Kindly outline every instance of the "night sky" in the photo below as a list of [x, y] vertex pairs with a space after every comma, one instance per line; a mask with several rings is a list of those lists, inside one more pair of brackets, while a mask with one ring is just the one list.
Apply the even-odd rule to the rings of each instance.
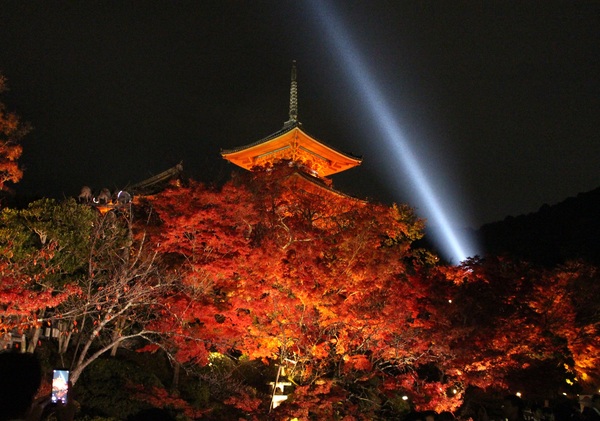
[[[392, 180], [382, 170], [390, 156], [377, 121], [365, 108], [365, 102], [323, 28], [328, 23], [317, 18], [311, 1], [38, 1], [0, 1], [0, 71], [7, 77], [10, 90], [0, 99], [35, 127], [24, 143], [25, 177], [15, 188], [19, 194], [58, 197], [77, 196], [82, 185], [117, 190], [161, 172], [183, 160], [186, 173], [197, 180], [221, 183], [235, 168], [220, 157], [220, 150], [252, 143], [280, 129], [288, 117], [291, 63], [298, 61], [299, 119], [308, 133], [339, 150], [363, 157], [363, 165], [333, 177], [336, 188], [350, 194], [387, 203], [411, 203], [415, 185], [408, 177]], [[451, 186], [452, 195], [466, 213], [465, 224], [472, 227], [529, 212], [600, 186], [600, 2], [521, 2], [375, 1], [328, 1], [368, 69], [436, 190]], [[417, 206], [419, 215], [427, 217], [427, 210]]]

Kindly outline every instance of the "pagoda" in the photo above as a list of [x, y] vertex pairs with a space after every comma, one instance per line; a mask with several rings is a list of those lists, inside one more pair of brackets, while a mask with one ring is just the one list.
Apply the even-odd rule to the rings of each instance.
[[298, 117], [298, 104], [296, 72], [296, 65], [293, 61], [291, 76], [289, 119], [280, 130], [253, 143], [228, 150], [222, 150], [221, 154], [223, 158], [238, 166], [250, 171], [260, 167], [267, 167], [280, 162], [288, 162], [298, 169], [298, 174], [324, 187], [331, 185], [331, 181], [325, 177], [359, 166], [363, 159], [340, 151], [316, 139], [304, 131]]

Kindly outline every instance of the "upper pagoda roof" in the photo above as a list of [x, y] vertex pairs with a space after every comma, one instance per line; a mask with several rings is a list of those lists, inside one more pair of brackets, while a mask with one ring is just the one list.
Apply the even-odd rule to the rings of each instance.
[[296, 70], [295, 62], [292, 69], [292, 80], [290, 94], [290, 106], [289, 119], [280, 130], [253, 143], [232, 149], [220, 151], [223, 158], [243, 168], [251, 171], [253, 167], [269, 165], [281, 160], [289, 160], [302, 165], [313, 175], [324, 177], [341, 172], [361, 164], [362, 158], [350, 154], [344, 153], [318, 140], [307, 133], [302, 129], [302, 125], [298, 120]]

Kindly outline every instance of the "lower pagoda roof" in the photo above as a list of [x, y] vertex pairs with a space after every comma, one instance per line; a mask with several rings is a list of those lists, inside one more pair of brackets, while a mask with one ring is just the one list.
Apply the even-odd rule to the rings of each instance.
[[329, 184], [325, 183], [322, 179], [310, 176], [302, 171], [295, 171], [286, 177], [286, 181], [284, 183], [288, 182], [300, 181], [305, 186], [310, 186], [312, 190], [316, 189], [317, 191], [319, 190], [327, 194], [333, 194], [341, 198], [347, 199], [349, 202], [347, 203], [360, 204], [364, 204], [368, 202], [364, 200], [354, 197], [335, 189]]

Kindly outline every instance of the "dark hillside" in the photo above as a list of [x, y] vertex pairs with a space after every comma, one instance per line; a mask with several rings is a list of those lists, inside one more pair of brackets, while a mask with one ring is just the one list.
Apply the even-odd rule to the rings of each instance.
[[544, 205], [536, 212], [515, 217], [508, 217], [502, 221], [483, 225], [478, 231], [486, 254], [503, 255], [508, 255], [547, 265], [556, 265], [568, 260], [581, 258], [592, 263], [600, 264], [600, 187], [589, 192], [583, 193], [552, 206]]

